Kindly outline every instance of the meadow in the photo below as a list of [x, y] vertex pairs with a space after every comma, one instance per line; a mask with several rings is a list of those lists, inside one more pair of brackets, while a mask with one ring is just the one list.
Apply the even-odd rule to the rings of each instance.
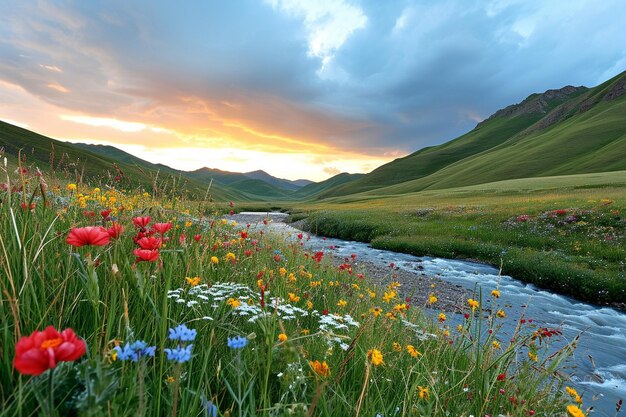
[[[217, 207], [208, 202], [188, 201], [106, 183], [91, 184], [55, 179], [31, 167], [8, 169], [5, 162], [0, 197], [0, 416], [279, 416], [471, 416], [584, 415], [586, 400], [568, 385], [563, 363], [572, 354], [577, 340], [563, 340], [558, 329], [541, 328], [523, 316], [509, 316], [497, 290], [468, 299], [459, 325], [449, 325], [450, 319], [437, 305], [437, 288], [433, 288], [426, 306], [415, 305], [410, 298], [400, 300], [391, 269], [387, 286], [377, 288], [349, 257], [337, 268], [324, 252], [307, 253], [298, 239], [286, 241], [270, 233], [256, 232], [227, 218], [233, 204]], [[505, 335], [498, 332], [504, 320], [515, 323], [515, 334]], [[459, 210], [445, 209], [452, 214], [440, 216], [440, 224]], [[359, 237], [381, 241], [374, 232]], [[435, 316], [424, 314], [425, 307], [435, 311]], [[396, 207], [399, 213], [409, 213], [407, 208]]]
[[625, 244], [626, 175], [624, 171], [619, 172], [511, 180], [453, 189], [425, 191], [386, 197], [367, 193], [290, 206], [293, 221], [305, 219], [305, 225], [310, 231], [331, 237], [369, 242], [376, 248], [427, 256], [471, 259], [502, 266], [503, 273], [548, 289], [589, 302], [626, 309]]

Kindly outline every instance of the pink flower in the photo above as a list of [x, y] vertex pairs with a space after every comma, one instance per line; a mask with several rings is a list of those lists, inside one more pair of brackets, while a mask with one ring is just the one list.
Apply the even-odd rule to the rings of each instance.
[[103, 246], [109, 243], [110, 236], [107, 230], [102, 227], [96, 226], [87, 226], [89, 227], [76, 228], [72, 228], [66, 239], [67, 243], [76, 247], [80, 247], [86, 245]]

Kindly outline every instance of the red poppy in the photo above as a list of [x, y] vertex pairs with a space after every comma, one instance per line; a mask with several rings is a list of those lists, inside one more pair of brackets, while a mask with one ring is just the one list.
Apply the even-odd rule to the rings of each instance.
[[506, 379], [506, 374], [504, 373], [502, 374], [498, 374], [497, 379], [497, 381], [502, 381]]
[[132, 219], [133, 223], [136, 227], [144, 229], [150, 222], [151, 221], [151, 217], [149, 216], [145, 216], [147, 217], [135, 217]]
[[112, 239], [118, 239], [121, 234], [123, 230], [123, 229], [122, 225], [118, 224], [117, 222], [113, 222], [112, 225], [107, 231], [109, 235]]
[[16, 370], [23, 374], [32, 375], [39, 375], [48, 369], [55, 368], [58, 362], [67, 361], [73, 361], [84, 355], [86, 351], [86, 344], [82, 339], [78, 338], [72, 329], [68, 328], [59, 333], [53, 326], [49, 326], [43, 331], [35, 331], [29, 336], [22, 337], [18, 342], [16, 346], [16, 353], [13, 364]]
[[157, 260], [159, 256], [159, 254], [158, 250], [153, 250], [136, 248], [133, 253], [136, 257], [136, 262], [146, 261], [147, 262], [153, 262]]
[[197, 234], [194, 236], [194, 240], [197, 242], [201, 240], [201, 235], [199, 234]]
[[155, 250], [161, 248], [162, 244], [162, 240], [153, 236], [149, 237], [143, 237], [137, 240], [136, 242], [141, 248], [142, 249], [151, 250]]
[[107, 230], [99, 226], [87, 226], [89, 227], [76, 228], [72, 228], [66, 239], [67, 243], [76, 247], [80, 247], [86, 245], [103, 246], [109, 243], [110, 236]]
[[110, 214], [113, 211], [110, 209], [106, 209], [108, 210], [101, 211], [100, 214], [103, 218], [108, 218]]
[[170, 222], [166, 223], [156, 223], [152, 226], [154, 230], [162, 235], [164, 234], [172, 228], [172, 223]]

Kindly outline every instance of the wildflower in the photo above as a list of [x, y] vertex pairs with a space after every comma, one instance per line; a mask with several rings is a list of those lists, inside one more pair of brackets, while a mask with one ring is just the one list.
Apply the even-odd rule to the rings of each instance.
[[191, 358], [191, 352], [193, 347], [193, 343], [184, 347], [179, 347], [172, 349], [167, 348], [163, 350], [167, 355], [167, 359], [171, 361], [175, 361], [181, 363], [188, 362]]
[[288, 340], [288, 336], [284, 333], [280, 333], [278, 336], [278, 340], [281, 342], [286, 342]]
[[226, 261], [234, 262], [236, 261], [236, 257], [234, 253], [230, 252], [228, 252], [225, 257]]
[[147, 262], [153, 262], [157, 260], [159, 256], [159, 254], [158, 250], [151, 250], [138, 248], [133, 251], [133, 252], [136, 257], [136, 262], [146, 261]]
[[420, 399], [428, 399], [429, 395], [429, 388], [427, 387], [418, 386], [418, 394]]
[[413, 345], [407, 345], [406, 348], [407, 352], [413, 357], [417, 357], [423, 355], [418, 351], [417, 351]]
[[380, 366], [378, 365], [384, 364], [382, 352], [376, 349], [372, 349], [367, 352], [368, 357], [375, 366]]
[[313, 304], [309, 299], [307, 302], [307, 309], [311, 310], [313, 308]]
[[471, 298], [467, 300], [469, 306], [474, 310], [479, 307], [479, 302]]
[[429, 296], [428, 303], [431, 305], [435, 304], [438, 300], [438, 299], [432, 292]]
[[399, 343], [395, 342], [392, 345], [393, 350], [397, 352], [398, 352], [402, 351], [402, 347]]
[[491, 295], [495, 298], [500, 298], [500, 294], [501, 295], [499, 290], [495, 289], [491, 291]]
[[396, 315], [392, 312], [389, 312], [385, 314], [386, 317], [391, 320], [395, 320], [396, 319]]
[[492, 343], [492, 347], [495, 349], [501, 349], [501, 346], [499, 342], [495, 340]]
[[136, 240], [136, 244], [142, 249], [150, 250], [154, 250], [158, 249], [162, 247], [162, 239], [154, 237], [155, 236], [152, 236], [148, 237], [142, 237]]
[[327, 378], [331, 373], [328, 365], [326, 361], [324, 361], [320, 363], [318, 359], [314, 361], [309, 361], [309, 363], [315, 374], [323, 378]]
[[138, 228], [141, 229], [145, 229], [148, 224], [149, 224], [151, 220], [150, 216], [143, 217], [139, 216], [132, 219], [133, 224]]
[[162, 235], [164, 234], [172, 228], [172, 224], [173, 223], [170, 222], [166, 223], [156, 223], [152, 226], [153, 230]]
[[534, 353], [530, 351], [529, 350], [528, 355], [529, 359], [533, 360], [534, 362], [538, 362], [538, 356]]
[[107, 231], [111, 239], [115, 239], [119, 238], [123, 230], [123, 227], [119, 224], [117, 222], [113, 222], [111, 226]]
[[388, 292], [384, 292], [383, 300], [388, 303], [390, 303], [397, 295], [395, 291], [391, 290]]
[[337, 304], [338, 307], [343, 307], [347, 306], [347, 301], [340, 299]]
[[402, 303], [400, 304], [396, 304], [393, 308], [393, 310], [398, 312], [402, 312], [409, 309], [407, 308], [409, 308], [406, 303]]
[[230, 348], [235, 349], [239, 349], [243, 348], [247, 345], [248, 341], [248, 339], [244, 337], [240, 336], [238, 336], [231, 338], [227, 338], [227, 346]]
[[506, 313], [502, 310], [498, 310], [496, 314], [497, 317], [500, 318], [506, 318]]
[[219, 258], [215, 256], [212, 256], [211, 259], [211, 263], [217, 265], [219, 262]]
[[306, 335], [310, 334], [310, 330], [308, 329], [304, 329], [300, 332], [304, 335]]
[[77, 185], [73, 183], [71, 183], [67, 185], [67, 190], [73, 192], [71, 191], [76, 191], [77, 189]]
[[575, 389], [568, 386], [566, 386], [565, 390], [578, 404], [582, 404], [582, 399], [579, 395]]
[[119, 360], [124, 361], [130, 360], [136, 362], [142, 357], [154, 357], [156, 346], [147, 346], [147, 343], [144, 341], [136, 341], [131, 344], [127, 343], [124, 347], [116, 346], [114, 349], [117, 354], [116, 356]]
[[497, 379], [497, 381], [502, 381], [506, 379], [506, 374], [504, 373], [502, 374], [498, 374]]
[[295, 295], [294, 293], [288, 293], [289, 299], [290, 302], [297, 303], [300, 299], [300, 297]]
[[583, 417], [585, 416], [584, 412], [577, 406], [572, 404], [566, 407], [567, 412], [570, 416], [575, 417]]
[[55, 368], [58, 362], [67, 361], [73, 361], [84, 355], [86, 351], [86, 346], [85, 342], [77, 337], [73, 330], [69, 328], [64, 330], [60, 334], [53, 326], [49, 326], [43, 331], [35, 331], [31, 335], [22, 337], [17, 343], [15, 349], [15, 357], [13, 363], [16, 370], [23, 374], [30, 375], [39, 375], [48, 369]]
[[447, 318], [444, 312], [440, 312], [438, 316], [438, 321], [441, 322], [445, 322]]
[[103, 246], [109, 243], [110, 239], [110, 236], [107, 230], [102, 227], [94, 226], [87, 226], [89, 227], [76, 228], [72, 228], [66, 239], [66, 243], [76, 247], [80, 247], [86, 245]]
[[166, 378], [166, 382], [168, 383], [172, 383], [176, 381], [176, 380], [173, 376], [169, 376]]
[[226, 303], [226, 304], [234, 309], [235, 309], [240, 306], [240, 301], [236, 299], [232, 298], [229, 298]]
[[367, 291], [370, 298], [372, 298], [372, 299], [376, 297], [376, 293], [373, 291], [369, 289]]
[[192, 287], [195, 286], [199, 285], [201, 281], [201, 279], [200, 277], [196, 277], [190, 278], [191, 277], [186, 277], [186, 279], [187, 283], [191, 285]]
[[197, 335], [197, 331], [194, 329], [189, 329], [184, 323], [174, 328], [169, 329], [169, 340], [188, 341], [193, 341]]

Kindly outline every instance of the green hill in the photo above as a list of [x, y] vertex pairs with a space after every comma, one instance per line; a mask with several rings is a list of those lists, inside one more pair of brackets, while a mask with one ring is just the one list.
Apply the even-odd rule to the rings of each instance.
[[304, 199], [319, 198], [319, 195], [332, 188], [341, 185], [354, 182], [366, 174], [358, 174], [340, 173], [324, 181], [309, 184], [301, 188], [292, 195], [293, 198]]
[[446, 166], [432, 174], [403, 183], [378, 189], [370, 193], [378, 195], [399, 194], [429, 189], [440, 189], [512, 179], [626, 170], [626, 96], [626, 72], [556, 107], [539, 120], [496, 146]]
[[[179, 192], [185, 190], [198, 197], [206, 195], [208, 184], [185, 177], [178, 171], [163, 165], [152, 164], [116, 148], [108, 146], [97, 147], [94, 153], [90, 145], [80, 145], [59, 141], [13, 125], [0, 120], [0, 146], [12, 161], [16, 161], [20, 151], [27, 165], [37, 165], [42, 171], [53, 172], [77, 182], [88, 179], [94, 183], [103, 184], [117, 183], [129, 187], [140, 187], [151, 192], [156, 184], [159, 189]], [[214, 200], [222, 201], [235, 200], [249, 200], [244, 195], [234, 190], [214, 184], [209, 191]]]

